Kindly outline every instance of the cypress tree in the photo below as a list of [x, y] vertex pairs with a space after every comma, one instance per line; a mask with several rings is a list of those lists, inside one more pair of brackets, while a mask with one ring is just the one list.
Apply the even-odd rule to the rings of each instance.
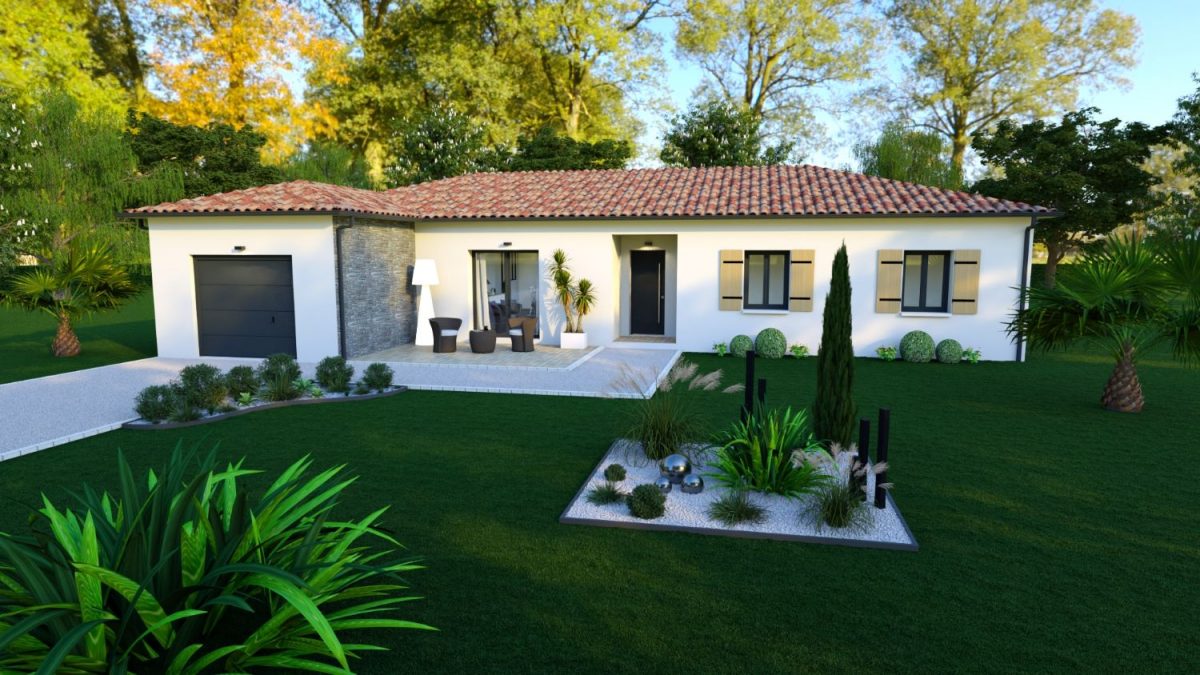
[[844, 243], [834, 258], [831, 285], [824, 307], [822, 336], [817, 357], [817, 376], [816, 399], [813, 406], [813, 422], [814, 432], [818, 438], [848, 447], [853, 439], [856, 411], [853, 396], [853, 360], [851, 298], [851, 288], [846, 247]]

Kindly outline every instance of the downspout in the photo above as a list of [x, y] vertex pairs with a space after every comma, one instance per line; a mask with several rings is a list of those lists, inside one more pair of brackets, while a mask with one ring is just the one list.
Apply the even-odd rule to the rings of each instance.
[[[1024, 231], [1020, 289], [1018, 313], [1022, 313], [1025, 309], [1026, 291], [1030, 282], [1030, 258], [1032, 247], [1032, 239], [1037, 222], [1037, 216], [1032, 216], [1030, 223]], [[1025, 355], [1025, 337], [1018, 332], [1016, 342], [1016, 362], [1023, 362]]]
[[346, 229], [354, 227], [355, 223], [355, 216], [349, 215], [349, 224], [336, 224], [336, 217], [334, 226], [335, 238], [335, 271], [337, 278], [337, 302], [339, 353], [343, 358], [347, 357], [346, 343], [345, 306], [344, 297], [345, 299], [343, 271], [343, 259], [342, 232]]

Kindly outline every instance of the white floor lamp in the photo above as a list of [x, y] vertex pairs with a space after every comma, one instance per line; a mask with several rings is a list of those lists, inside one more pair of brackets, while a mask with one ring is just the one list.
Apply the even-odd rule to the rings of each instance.
[[414, 265], [412, 281], [412, 285], [421, 287], [417, 318], [417, 327], [415, 344], [421, 346], [431, 346], [435, 341], [429, 319], [434, 317], [433, 301], [429, 287], [439, 283], [437, 271], [434, 260], [430, 259], [417, 259]]

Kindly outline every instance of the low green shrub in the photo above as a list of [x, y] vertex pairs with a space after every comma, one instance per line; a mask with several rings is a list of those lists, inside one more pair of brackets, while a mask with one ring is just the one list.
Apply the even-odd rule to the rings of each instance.
[[382, 509], [362, 518], [348, 518], [335, 513], [350, 484], [339, 467], [313, 475], [308, 456], [294, 463], [266, 488], [248, 494], [245, 477], [259, 472], [217, 461], [215, 451], [201, 457], [176, 446], [161, 468], [138, 475], [119, 452], [116, 494], [84, 486], [64, 508], [44, 498], [30, 514], [27, 532], [0, 534], [0, 562], [4, 590], [0, 595], [0, 672], [86, 673], [345, 672], [376, 647], [365, 642], [370, 630], [430, 629], [395, 616], [412, 598], [402, 578], [420, 568], [381, 527]]
[[349, 393], [354, 372], [354, 368], [346, 362], [345, 358], [340, 356], [331, 356], [323, 359], [317, 365], [315, 374], [317, 382], [324, 390], [335, 393]]
[[896, 347], [890, 346], [881, 346], [876, 349], [877, 358], [889, 362], [894, 361], [897, 357], [897, 351]]
[[225, 375], [226, 386], [232, 397], [239, 400], [246, 394], [253, 396], [257, 393], [261, 385], [259, 378], [254, 369], [249, 366], [242, 365], [232, 367]]
[[586, 498], [589, 503], [596, 505], [604, 505], [618, 503], [626, 499], [627, 495], [620, 490], [613, 482], [609, 481], [599, 486], [592, 488], [588, 493]]
[[274, 402], [293, 400], [300, 397], [304, 393], [297, 385], [297, 378], [288, 378], [286, 369], [282, 368], [267, 372], [262, 379], [263, 384], [260, 395], [263, 400]]
[[729, 348], [731, 355], [738, 357], [745, 357], [747, 352], [754, 348], [754, 344], [750, 337], [745, 335], [737, 335], [730, 341]]
[[814, 460], [825, 458], [825, 451], [809, 431], [807, 410], [757, 408], [745, 421], [736, 422], [728, 429], [715, 438], [719, 446], [709, 467], [714, 471], [709, 476], [733, 490], [745, 488], [792, 498], [813, 492], [826, 482], [828, 477], [818, 469]]
[[290, 382], [302, 377], [301, 369], [293, 356], [286, 354], [280, 353], [271, 355], [262, 361], [257, 368], [257, 374], [264, 387], [267, 383], [269, 378], [286, 377]]
[[713, 344], [713, 351], [720, 357], [724, 357], [728, 352], [728, 345], [723, 342], [718, 342]]
[[963, 350], [963, 359], [973, 365], [978, 363], [981, 359], [981, 351], [970, 347]]
[[794, 344], [789, 349], [794, 358], [800, 359], [805, 358], [809, 355], [809, 350], [807, 346], [802, 344]]
[[751, 500], [747, 491], [743, 489], [733, 489], [710, 504], [707, 510], [707, 514], [710, 519], [721, 523], [728, 528], [743, 522], [757, 524], [765, 522], [768, 513], [765, 508], [756, 504]]
[[755, 339], [754, 348], [758, 356], [770, 359], [776, 359], [783, 358], [787, 352], [788, 348], [787, 340], [783, 333], [779, 329], [773, 328], [766, 328], [759, 332]]
[[934, 355], [935, 344], [933, 339], [929, 334], [922, 331], [911, 331], [904, 336], [900, 342], [899, 353], [900, 358], [905, 361], [920, 363], [927, 363], [931, 361]]
[[188, 397], [182, 388], [176, 381], [171, 384], [174, 394], [174, 406], [168, 418], [168, 422], [178, 423], [190, 422], [201, 418], [202, 415], [200, 410]]
[[661, 517], [665, 512], [665, 506], [666, 496], [653, 484], [641, 484], [635, 488], [627, 498], [627, 504], [632, 515], [641, 519], [653, 519]]
[[253, 395], [249, 392], [244, 392], [239, 394], [236, 401], [237, 405], [241, 407], [245, 407], [251, 405], [254, 399]]
[[224, 404], [229, 394], [227, 384], [224, 376], [218, 368], [204, 363], [187, 366], [180, 371], [178, 385], [180, 391], [190, 405], [204, 410], [211, 413]]
[[392, 386], [394, 374], [393, 370], [386, 364], [382, 363], [372, 363], [365, 368], [361, 383], [370, 390], [378, 392], [383, 392]]
[[955, 340], [951, 339], [945, 339], [937, 344], [935, 351], [937, 361], [941, 363], [952, 364], [956, 364], [962, 361], [964, 353], [961, 344]]
[[153, 385], [145, 388], [136, 395], [134, 410], [142, 419], [152, 423], [159, 423], [169, 419], [176, 407], [176, 393], [173, 387], [169, 385]]
[[606, 480], [612, 482], [619, 482], [624, 480], [627, 474], [625, 469], [621, 464], [613, 463], [606, 468], [603, 474]]

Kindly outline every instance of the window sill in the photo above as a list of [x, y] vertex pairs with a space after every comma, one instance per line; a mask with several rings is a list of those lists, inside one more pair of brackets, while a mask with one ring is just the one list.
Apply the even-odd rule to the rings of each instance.
[[744, 309], [740, 310], [742, 314], [769, 315], [787, 315], [790, 311], [786, 309]]
[[903, 317], [928, 318], [949, 318], [953, 315], [949, 312], [925, 312], [903, 311], [899, 315]]

